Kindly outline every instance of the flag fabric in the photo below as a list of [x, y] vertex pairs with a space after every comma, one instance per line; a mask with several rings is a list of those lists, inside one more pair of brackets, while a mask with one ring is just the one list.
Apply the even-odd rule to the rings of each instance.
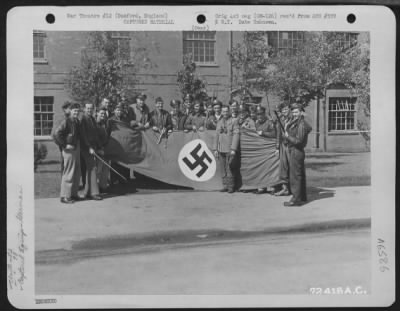
[[[201, 190], [217, 190], [223, 188], [218, 160], [216, 163], [217, 168], [213, 177], [203, 182], [192, 180], [183, 173], [178, 162], [179, 153], [185, 145], [195, 140], [202, 140], [208, 148], [207, 152], [210, 156], [207, 161], [217, 160], [211, 155], [215, 131], [209, 130], [202, 132], [190, 132], [186, 133], [181, 131], [173, 132], [159, 140], [159, 134], [150, 129], [145, 131], [141, 131], [130, 128], [128, 124], [121, 122], [113, 122], [111, 136], [108, 144], [105, 149], [105, 157], [110, 160], [120, 162], [139, 173], [157, 180], [170, 184]], [[249, 189], [270, 186], [279, 183], [279, 159], [275, 153], [275, 139], [269, 139], [258, 136], [256, 132], [244, 131], [241, 135], [241, 152], [240, 171], [242, 178], [242, 188]]]

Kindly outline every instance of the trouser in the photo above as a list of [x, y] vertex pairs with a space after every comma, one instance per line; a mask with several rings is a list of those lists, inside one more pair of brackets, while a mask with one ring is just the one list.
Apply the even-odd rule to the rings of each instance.
[[234, 173], [231, 168], [230, 163], [233, 159], [234, 156], [229, 153], [219, 153], [219, 158], [221, 170], [222, 181], [224, 189], [233, 190], [234, 190], [235, 180]]
[[69, 198], [78, 196], [79, 183], [80, 179], [80, 149], [79, 142], [74, 150], [62, 150], [63, 162], [63, 170], [61, 182], [61, 187], [60, 196], [63, 197]]
[[283, 183], [288, 184], [289, 182], [289, 156], [290, 158], [288, 146], [282, 143], [280, 146], [280, 150], [279, 167], [279, 171], [280, 179]]
[[99, 190], [97, 180], [97, 175], [96, 162], [94, 156], [95, 155], [90, 155], [88, 150], [83, 150], [81, 153], [83, 157], [86, 168], [86, 174], [85, 181], [86, 181], [83, 193], [84, 197], [88, 197], [92, 196], [99, 195]]
[[86, 181], [86, 167], [84, 158], [82, 154], [82, 152], [80, 158], [81, 168], [81, 172], [82, 186], [85, 187]]
[[[110, 171], [109, 167], [102, 161], [97, 159], [97, 171], [98, 185], [99, 189], [105, 189], [107, 188], [109, 179]], [[104, 160], [105, 162], [109, 164], [109, 161]]]
[[63, 152], [61, 147], [59, 147], [60, 152], [60, 156], [61, 170], [61, 174], [63, 174], [64, 168], [64, 163]]
[[290, 147], [289, 150], [290, 157], [289, 158], [289, 179], [291, 190], [293, 196], [291, 200], [294, 202], [307, 201], [306, 186], [305, 163], [304, 164], [305, 156], [304, 150], [301, 150], [294, 147]]

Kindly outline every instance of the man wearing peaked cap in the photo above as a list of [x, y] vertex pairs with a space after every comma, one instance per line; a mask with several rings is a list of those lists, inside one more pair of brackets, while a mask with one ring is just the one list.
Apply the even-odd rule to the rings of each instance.
[[187, 117], [192, 113], [193, 105], [193, 96], [190, 94], [186, 94], [183, 99], [183, 112]]

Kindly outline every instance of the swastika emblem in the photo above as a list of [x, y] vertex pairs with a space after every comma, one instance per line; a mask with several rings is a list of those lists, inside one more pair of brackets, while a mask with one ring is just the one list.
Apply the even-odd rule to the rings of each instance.
[[216, 167], [216, 161], [212, 153], [208, 148], [204, 141], [200, 139], [196, 139], [186, 144], [182, 149], [179, 154], [178, 160], [180, 169], [185, 176], [190, 179], [196, 181], [206, 181], [210, 179], [215, 175]]

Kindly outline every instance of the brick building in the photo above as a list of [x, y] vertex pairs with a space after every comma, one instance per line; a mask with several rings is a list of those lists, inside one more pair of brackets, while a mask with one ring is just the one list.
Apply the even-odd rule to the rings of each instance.
[[[151, 70], [135, 73], [139, 81], [132, 88], [148, 95], [147, 103], [153, 109], [155, 97], [162, 96], [165, 102], [165, 108], [169, 109], [169, 100], [181, 98], [177, 82], [177, 71], [181, 68], [184, 53], [192, 53], [196, 62], [198, 72], [207, 82], [207, 90], [210, 96], [216, 95], [224, 102], [229, 101], [232, 88], [232, 68], [228, 55], [229, 50], [242, 39], [242, 32], [169, 32], [146, 32], [146, 40], [157, 43], [157, 49], [150, 50], [149, 57], [155, 65]], [[35, 141], [40, 141], [46, 144], [49, 150], [49, 157], [58, 157], [57, 148], [50, 138], [51, 128], [63, 118], [61, 106], [69, 98], [64, 86], [64, 81], [72, 66], [79, 65], [82, 50], [86, 48], [88, 32], [35, 31], [33, 35], [34, 77], [34, 132]], [[365, 142], [356, 127], [357, 114], [356, 99], [351, 98], [349, 90], [335, 88], [326, 91], [326, 106], [322, 104], [325, 100], [312, 102], [307, 109], [307, 119], [313, 127], [309, 140], [308, 149], [347, 152], [366, 151]], [[279, 49], [292, 49], [303, 40], [303, 32], [269, 32], [267, 42]], [[133, 42], [134, 32], [116, 32], [112, 34], [119, 44], [129, 47]], [[267, 105], [266, 98], [260, 97], [261, 105]], [[275, 99], [269, 97], [269, 104], [275, 104]]]

